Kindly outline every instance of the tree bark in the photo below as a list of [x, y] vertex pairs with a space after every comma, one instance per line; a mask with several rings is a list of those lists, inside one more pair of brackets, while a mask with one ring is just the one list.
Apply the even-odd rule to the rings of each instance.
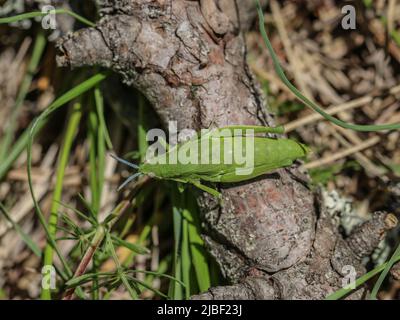
[[[170, 120], [177, 121], [178, 129], [188, 128], [196, 129], [236, 124], [251, 125], [273, 125], [273, 118], [265, 106], [265, 100], [246, 62], [246, 49], [243, 32], [249, 28], [256, 14], [253, 0], [202, 0], [198, 1], [176, 0], [104, 0], [100, 1], [102, 17], [96, 27], [80, 30], [62, 39], [58, 46], [60, 53], [58, 59], [60, 65], [74, 67], [99, 65], [113, 70], [121, 75], [126, 83], [139, 89], [149, 100], [165, 125]], [[388, 228], [393, 226], [393, 218], [383, 213], [375, 215], [374, 220], [362, 226], [348, 239], [344, 240], [327, 214], [320, 200], [307, 186], [307, 176], [299, 171], [297, 164], [290, 168], [279, 170], [272, 174], [241, 184], [221, 185], [222, 203], [203, 193], [199, 198], [205, 230], [204, 238], [211, 253], [220, 265], [223, 275], [231, 281], [231, 286], [214, 288], [193, 298], [200, 299], [321, 299], [341, 287], [344, 265], [353, 265], [359, 275], [365, 271], [360, 262], [362, 256], [368, 255]], [[363, 293], [362, 289], [353, 294], [351, 298], [360, 298]]]

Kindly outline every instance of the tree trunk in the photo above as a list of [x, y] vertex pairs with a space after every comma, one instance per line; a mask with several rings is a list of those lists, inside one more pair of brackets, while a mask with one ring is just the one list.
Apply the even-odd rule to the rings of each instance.
[[[265, 101], [246, 62], [246, 50], [243, 32], [249, 28], [256, 14], [253, 0], [203, 0], [197, 1], [175, 0], [104, 0], [100, 1], [102, 17], [95, 28], [82, 29], [62, 39], [59, 44], [59, 64], [65, 66], [99, 65], [109, 68], [122, 75], [124, 81], [140, 90], [151, 103], [165, 125], [170, 120], [177, 121], [178, 129], [188, 128], [196, 129], [236, 124], [251, 125], [273, 125], [273, 118], [265, 106]], [[344, 240], [327, 214], [321, 201], [307, 188], [307, 175], [298, 171], [298, 164], [288, 169], [281, 169], [272, 174], [241, 184], [221, 185], [223, 200], [221, 204], [209, 195], [203, 194], [199, 198], [205, 230], [204, 238], [211, 253], [217, 260], [223, 273], [231, 282], [231, 286], [212, 288], [207, 292], [192, 298], [205, 299], [321, 299], [341, 287], [346, 265], [352, 265], [359, 275], [365, 271], [360, 262], [362, 257], [369, 254], [388, 228], [393, 226], [391, 216], [381, 213], [355, 231], [352, 236]], [[362, 289], [353, 294], [351, 298], [360, 298], [363, 293]]]

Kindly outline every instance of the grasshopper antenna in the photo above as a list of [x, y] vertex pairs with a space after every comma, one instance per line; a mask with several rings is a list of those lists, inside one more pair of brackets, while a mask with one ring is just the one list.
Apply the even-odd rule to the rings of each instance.
[[142, 175], [142, 174], [138, 172], [139, 173], [136, 173], [127, 178], [118, 188], [117, 191], [119, 191], [125, 187], [125, 186], [138, 177]]
[[121, 158], [120, 158], [113, 154], [110, 154], [110, 156], [119, 162], [124, 164], [134, 169], [139, 170], [139, 166], [136, 165]]
[[[138, 177], [142, 175], [142, 173], [138, 172], [130, 176], [118, 187], [117, 191], [119, 191], [125, 187], [125, 186]], [[124, 164], [134, 169], [139, 170], [139, 166], [136, 165], [130, 162], [116, 156], [117, 155], [111, 154], [110, 155], [110, 156], [119, 162]]]

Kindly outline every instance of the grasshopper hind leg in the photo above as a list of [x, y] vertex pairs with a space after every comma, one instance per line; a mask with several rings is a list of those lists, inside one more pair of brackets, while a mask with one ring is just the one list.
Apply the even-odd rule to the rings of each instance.
[[217, 190], [210, 187], [204, 185], [199, 182], [194, 181], [190, 181], [191, 185], [192, 184], [199, 189], [208, 193], [216, 197], [221, 198], [221, 193], [217, 191]]

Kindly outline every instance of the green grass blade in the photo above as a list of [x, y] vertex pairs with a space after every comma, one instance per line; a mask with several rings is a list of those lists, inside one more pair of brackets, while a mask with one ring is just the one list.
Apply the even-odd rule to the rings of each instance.
[[296, 97], [303, 103], [314, 111], [320, 114], [324, 118], [329, 121], [339, 126], [347, 129], [351, 129], [356, 131], [367, 132], [373, 131], [392, 130], [396, 130], [400, 129], [400, 123], [387, 124], [379, 125], [361, 125], [348, 123], [341, 120], [325, 112], [322, 107], [321, 107], [303, 95], [288, 79], [283, 69], [280, 64], [279, 59], [276, 54], [266, 32], [265, 28], [265, 24], [264, 15], [259, 0], [256, 0], [257, 10], [259, 19], [259, 23], [260, 31], [266, 46], [272, 59], [276, 73], [281, 80]]
[[93, 278], [105, 278], [114, 275], [114, 272], [99, 272], [95, 273], [89, 273], [81, 275], [82, 276], [75, 277], [66, 282], [65, 284], [67, 288], [71, 288], [79, 286], [84, 284], [93, 280]]
[[94, 108], [90, 110], [88, 118], [88, 125], [89, 129], [88, 134], [88, 138], [90, 147], [89, 156], [89, 171], [90, 175], [89, 179], [92, 198], [91, 201], [91, 211], [97, 215], [97, 213], [100, 209], [101, 205], [101, 198], [103, 190], [105, 169], [106, 149], [106, 144], [109, 148], [113, 148], [111, 142], [106, 125], [104, 117], [104, 103], [102, 93], [97, 85], [94, 90]]
[[364, 5], [368, 8], [371, 8], [373, 3], [373, 0], [363, 0]]
[[98, 122], [96, 114], [93, 110], [90, 110], [88, 117], [88, 126], [89, 128], [88, 132], [89, 148], [89, 180], [91, 195], [91, 211], [97, 216], [99, 211], [100, 203], [100, 194], [101, 190], [100, 181], [101, 177], [99, 175], [104, 174], [104, 170], [101, 174], [98, 170], [98, 161], [97, 152], [98, 154], [97, 145], [97, 138]]
[[211, 279], [209, 267], [209, 263], [207, 257], [207, 253], [204, 246], [204, 242], [201, 236], [201, 226], [195, 201], [196, 201], [191, 195], [189, 199], [188, 198], [187, 210], [185, 210], [185, 218], [187, 218], [189, 222], [188, 229], [189, 238], [190, 242], [190, 251], [197, 280], [198, 286], [201, 292], [203, 292], [209, 289], [211, 285]]
[[33, 49], [31, 59], [28, 65], [26, 74], [21, 84], [18, 95], [15, 102], [10, 119], [6, 128], [6, 132], [4, 137], [1, 141], [0, 150], [0, 163], [4, 160], [9, 151], [9, 148], [12, 143], [15, 133], [16, 125], [19, 113], [30, 87], [35, 73], [41, 59], [47, 42], [43, 32], [39, 32], [36, 38]]
[[104, 116], [104, 99], [101, 91], [99, 87], [100, 86], [96, 86], [95, 91], [94, 89], [95, 102], [97, 114], [99, 121], [99, 131], [100, 129], [103, 137], [104, 137], [108, 149], [113, 149], [113, 147], [109, 132], [107, 128], [106, 122]]
[[[2, 180], [17, 159], [20, 155], [25, 149], [27, 147], [30, 136], [30, 131], [31, 127], [26, 128], [24, 131], [13, 145], [11, 149], [8, 154], [0, 165], [0, 180]], [[45, 126], [46, 122], [47, 121], [43, 121], [37, 125], [37, 131], [39, 131]]]
[[146, 136], [146, 128], [145, 119], [144, 115], [145, 101], [144, 97], [141, 94], [139, 97], [139, 111], [138, 132], [138, 145], [140, 157], [142, 163], [145, 159], [146, 152], [148, 148], [148, 142]]
[[[173, 214], [174, 245], [173, 264], [173, 275], [177, 280], [182, 281], [181, 251], [180, 253], [181, 243], [182, 219], [181, 205], [182, 203], [182, 196], [176, 186], [172, 190]], [[182, 286], [175, 281], [173, 283], [171, 280], [168, 295], [169, 297], [176, 300], [183, 300], [183, 293]]]
[[95, 222], [92, 224], [96, 224], [98, 223], [97, 214], [93, 209], [93, 208], [90, 203], [86, 200], [82, 194], [78, 194], [78, 196], [83, 205], [85, 206], [88, 211], [88, 214], [91, 220]]
[[120, 278], [123, 284], [127, 290], [133, 300], [137, 299], [138, 298], [138, 294], [130, 284], [127, 277], [124, 273], [121, 266], [120, 262], [115, 250], [111, 236], [109, 232], [107, 232], [106, 235], [106, 243], [108, 251], [110, 252], [116, 266], [118, 275]]
[[94, 23], [83, 17], [79, 15], [74, 12], [64, 9], [55, 9], [57, 10], [53, 10], [48, 13], [43, 12], [39, 11], [25, 13], [18, 15], [10, 17], [0, 18], [0, 24], [6, 24], [34, 18], [39, 17], [44, 17], [48, 15], [49, 14], [66, 14], [71, 16], [82, 23], [90, 27], [95, 27], [95, 23]]
[[377, 294], [382, 284], [390, 270], [396, 262], [400, 256], [400, 244], [399, 244], [394, 253], [390, 259], [387, 263], [385, 267], [374, 286], [370, 296], [370, 299], [376, 300], [377, 298]]
[[112, 235], [112, 239], [118, 246], [122, 246], [138, 254], [147, 254], [150, 252], [149, 249], [146, 248], [136, 244], [131, 243]]
[[16, 22], [28, 19], [30, 19], [38, 17], [42, 17], [47, 15], [39, 11], [36, 12], [22, 13], [24, 14], [22, 14], [9, 17], [0, 18], [0, 24], [7, 24]]
[[10, 216], [6, 209], [3, 205], [4, 204], [0, 203], [0, 210], [15, 230], [20, 236], [21, 238], [25, 243], [32, 251], [36, 256], [40, 258], [42, 254], [41, 250], [28, 234], [25, 233], [21, 228]]
[[127, 278], [131, 280], [132, 283], [135, 283], [140, 285], [145, 288], [146, 288], [157, 295], [163, 298], [167, 298], [169, 297], [160, 291], [154, 288], [150, 285], [144, 281], [142, 281], [132, 276], [129, 276], [128, 274]]
[[70, 101], [78, 97], [82, 94], [91, 89], [106, 78], [106, 74], [98, 73], [67, 92], [60, 97], [56, 100], [36, 119], [31, 128], [30, 132], [31, 138], [36, 132], [38, 124], [41, 122], [57, 109], [65, 104]]
[[174, 278], [174, 277], [164, 273], [165, 272], [167, 271], [167, 262], [166, 260], [162, 260], [160, 263], [158, 271], [154, 271], [142, 270], [135, 269], [127, 270], [126, 273], [134, 273], [132, 274], [139, 273], [143, 273], [143, 274], [155, 276], [169, 279], [175, 281], [176, 281], [182, 285], [184, 285], [184, 283]]
[[98, 225], [98, 223], [96, 219], [95, 221], [91, 215], [87, 215], [81, 211], [72, 206], [69, 205], [60, 201], [59, 200], [59, 205], [66, 208], [71, 210], [72, 211], [78, 216], [82, 219], [89, 222], [91, 225], [96, 226]]
[[95, 23], [83, 17], [72, 11], [71, 11], [64, 9], [56, 9], [55, 12], [55, 14], [65, 14], [69, 15], [73, 17], [78, 21], [90, 27], [95, 27], [96, 25]]
[[48, 242], [54, 249], [63, 265], [64, 268], [68, 275], [69, 276], [73, 275], [65, 259], [58, 248], [55, 239], [53, 238], [35, 195], [33, 187], [32, 176], [32, 147], [35, 136], [38, 130], [40, 129], [43, 122], [50, 114], [68, 102], [76, 98], [88, 90], [92, 88], [100, 82], [105, 79], [106, 75], [102, 74], [97, 74], [74, 88], [70, 90], [53, 102], [35, 121], [30, 128], [27, 144], [27, 158], [28, 183], [36, 214], [46, 234]]
[[191, 259], [189, 247], [189, 236], [188, 221], [185, 219], [183, 219], [182, 224], [182, 241], [181, 245], [182, 259], [182, 278], [185, 288], [185, 298], [189, 300], [191, 293], [191, 280], [190, 282], [191, 277], [190, 277], [192, 262], [191, 264]]
[[[89, 123], [89, 131], [88, 133], [90, 150], [89, 153], [89, 158], [90, 188], [92, 197], [91, 201], [92, 211], [97, 215], [101, 208], [101, 201], [104, 182], [106, 150], [107, 138], [108, 136], [108, 144], [111, 145], [111, 142], [109, 138], [104, 118], [104, 103], [102, 93], [97, 85], [94, 90], [94, 107], [90, 110], [88, 119]], [[94, 300], [99, 299], [100, 293], [98, 289], [99, 285], [97, 279], [94, 279], [92, 296]], [[98, 255], [93, 256], [93, 267], [92, 265], [93, 272], [97, 272], [99, 268], [100, 263]]]
[[400, 32], [397, 30], [393, 30], [390, 35], [391, 35], [392, 39], [393, 39], [397, 46], [400, 46]]
[[[80, 103], [76, 103], [73, 107], [66, 131], [63, 144], [59, 158], [56, 176], [56, 182], [52, 202], [48, 226], [51, 237], [55, 238], [56, 236], [58, 220], [58, 210], [59, 210], [62, 193], [66, 167], [67, 167], [73, 141], [78, 129], [82, 114], [81, 105]], [[53, 265], [53, 246], [49, 243], [46, 247], [44, 257], [44, 265]], [[51, 293], [49, 289], [43, 289], [41, 297], [46, 300], [51, 299]]]
[[[389, 262], [387, 262], [377, 267], [365, 274], [358, 278], [355, 283], [356, 288], [363, 284], [367, 281], [374, 277], [376, 275], [382, 272], [388, 265], [389, 267]], [[348, 289], [342, 288], [333, 293], [326, 297], [326, 300], [336, 300], [340, 299], [353, 291], [355, 289]], [[398, 256], [393, 255], [391, 259], [393, 263], [395, 263], [400, 260], [400, 254], [396, 255]]]

